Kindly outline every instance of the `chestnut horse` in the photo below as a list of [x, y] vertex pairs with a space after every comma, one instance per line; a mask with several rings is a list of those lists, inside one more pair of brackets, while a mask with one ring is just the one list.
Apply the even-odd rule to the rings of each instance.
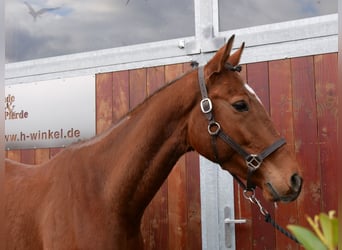
[[7, 159], [5, 168], [6, 180], [5, 184], [6, 202], [7, 249], [54, 249], [58, 250], [83, 249], [144, 249], [140, 228], [141, 219], [145, 209], [169, 174], [177, 160], [188, 151], [194, 150], [212, 161], [219, 163], [223, 169], [247, 181], [250, 187], [259, 186], [267, 200], [288, 202], [297, 198], [301, 187], [301, 178], [299, 174], [299, 165], [285, 143], [276, 130], [262, 104], [250, 87], [243, 81], [239, 74], [239, 61], [245, 44], [230, 56], [234, 37], [228, 41], [205, 66], [194, 69], [170, 83], [149, 98], [105, 132], [89, 140], [70, 145], [50, 160], [37, 166], [30, 166]]

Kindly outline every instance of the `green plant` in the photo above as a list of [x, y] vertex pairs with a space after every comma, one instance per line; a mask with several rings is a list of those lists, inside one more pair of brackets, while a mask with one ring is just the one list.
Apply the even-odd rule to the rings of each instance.
[[323, 213], [318, 214], [320, 215], [315, 215], [313, 219], [308, 216], [306, 218], [313, 230], [313, 231], [301, 226], [295, 225], [288, 225], [288, 229], [294, 234], [305, 249], [310, 250], [333, 250], [337, 249], [338, 241], [338, 220], [335, 216], [335, 211], [329, 211], [329, 214]]

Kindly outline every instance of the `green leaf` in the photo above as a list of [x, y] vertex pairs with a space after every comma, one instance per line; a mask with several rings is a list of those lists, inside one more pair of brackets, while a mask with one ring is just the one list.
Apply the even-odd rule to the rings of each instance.
[[328, 245], [329, 245], [329, 248], [332, 249], [336, 247], [338, 243], [338, 222], [337, 218], [330, 218], [327, 214], [323, 213], [319, 214], [320, 222], [324, 236]]
[[298, 240], [303, 246], [306, 250], [327, 250], [326, 246], [317, 238], [313, 232], [303, 227], [295, 225], [287, 225], [288, 229], [296, 236]]
[[338, 246], [339, 236], [339, 226], [338, 219], [336, 218], [332, 218], [334, 219], [331, 219], [333, 227], [333, 237], [332, 241], [335, 248], [336, 247]]
[[333, 225], [331, 220], [327, 214], [323, 213], [322, 212], [319, 216], [321, 226], [323, 234], [327, 244], [328, 244], [329, 248], [331, 248], [334, 246], [333, 237]]

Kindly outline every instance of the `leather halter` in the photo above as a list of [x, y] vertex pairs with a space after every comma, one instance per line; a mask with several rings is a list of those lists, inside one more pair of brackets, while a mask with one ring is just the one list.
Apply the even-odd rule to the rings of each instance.
[[[245, 186], [237, 176], [233, 175], [234, 178], [238, 181], [240, 185], [244, 186], [245, 191], [254, 191], [256, 186], [252, 183], [251, 178], [252, 174], [260, 167], [264, 159], [281, 147], [286, 143], [285, 139], [281, 138], [275, 142], [259, 154], [250, 154], [245, 151], [239, 144], [235, 142], [232, 138], [222, 131], [220, 124], [214, 119], [212, 102], [208, 95], [205, 82], [204, 75], [204, 67], [202, 66], [198, 68], [198, 74], [199, 84], [201, 92], [202, 98], [200, 105], [201, 110], [205, 115], [208, 121], [208, 132], [211, 136], [213, 149], [216, 160], [219, 164], [219, 159], [217, 147], [216, 142], [217, 137], [219, 137], [233, 149], [244, 158], [248, 169], [246, 181], [247, 181]], [[227, 63], [224, 67], [228, 70], [241, 72], [241, 66], [233, 66]]]

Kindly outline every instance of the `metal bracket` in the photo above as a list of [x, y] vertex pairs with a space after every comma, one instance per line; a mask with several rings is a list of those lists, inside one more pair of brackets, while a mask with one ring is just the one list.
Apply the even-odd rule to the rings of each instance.
[[187, 42], [183, 42], [182, 40], [182, 46], [185, 50], [188, 55], [190, 55], [202, 53], [206, 53], [216, 51], [222, 46], [223, 46], [225, 42], [225, 38], [223, 37], [214, 37], [209, 39], [201, 41], [196, 40]]
[[225, 244], [227, 248], [231, 248], [232, 246], [232, 241], [234, 230], [235, 228], [232, 226], [235, 224], [240, 224], [245, 223], [248, 221], [245, 219], [232, 219], [231, 216], [231, 210], [229, 207], [225, 207], [224, 210], [224, 214], [225, 232]]

